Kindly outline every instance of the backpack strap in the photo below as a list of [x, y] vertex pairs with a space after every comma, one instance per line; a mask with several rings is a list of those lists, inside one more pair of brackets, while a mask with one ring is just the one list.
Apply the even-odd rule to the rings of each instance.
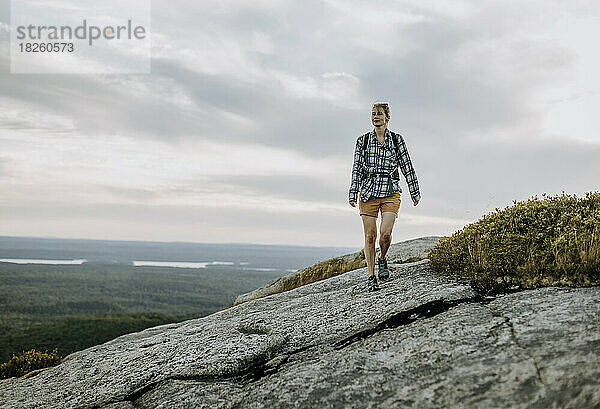
[[364, 167], [366, 168], [366, 162], [367, 164], [366, 156], [367, 148], [370, 135], [370, 132], [366, 132], [368, 133], [363, 134], [363, 138], [362, 153]]
[[[398, 138], [399, 134], [397, 134], [394, 132], [390, 131], [390, 132], [392, 136], [392, 140], [394, 144], [397, 162], [398, 166], [400, 163], [399, 142]], [[399, 173], [397, 167], [391, 176], [398, 180], [399, 180]]]
[[367, 147], [370, 134], [370, 132], [368, 132], [363, 135], [363, 145], [362, 147], [363, 157], [366, 153]]
[[399, 155], [399, 147], [398, 134], [397, 134], [394, 132], [390, 131], [390, 132], [392, 136], [392, 142], [393, 140], [397, 158]]

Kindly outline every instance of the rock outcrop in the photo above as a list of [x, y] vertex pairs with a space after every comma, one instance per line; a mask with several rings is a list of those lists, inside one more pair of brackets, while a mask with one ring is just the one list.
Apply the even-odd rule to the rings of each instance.
[[413, 263], [392, 265], [392, 280], [382, 283], [382, 291], [366, 292], [367, 269], [363, 268], [279, 294], [252, 300], [203, 318], [146, 329], [67, 356], [60, 365], [40, 371], [33, 376], [0, 381], [0, 409], [59, 408], [129, 409], [134, 408], [435, 408], [464, 407], [493, 408], [579, 408], [600, 406], [600, 288], [547, 288], [518, 292], [493, 298], [480, 298], [468, 284], [432, 273], [428, 259]]
[[[402, 263], [410, 259], [415, 257], [423, 259], [427, 257], [427, 250], [435, 246], [441, 237], [437, 236], [428, 236], [392, 244], [388, 250], [386, 257], [389, 263]], [[261, 287], [252, 291], [238, 296], [233, 304], [235, 305], [272, 294], [282, 293], [286, 288], [294, 287], [288, 283], [293, 283], [297, 282], [297, 277], [301, 275], [304, 271], [312, 267], [306, 267], [279, 278], [273, 280]], [[360, 252], [347, 254], [339, 257], [346, 263], [350, 263], [358, 256]], [[376, 257], [380, 255], [379, 248], [376, 252]]]

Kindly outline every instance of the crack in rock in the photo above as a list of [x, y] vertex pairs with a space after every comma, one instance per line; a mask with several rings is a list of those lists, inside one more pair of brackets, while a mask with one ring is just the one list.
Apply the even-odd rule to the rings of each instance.
[[280, 367], [286, 363], [291, 356], [305, 351], [319, 345], [308, 345], [272, 358], [271, 357], [270, 351], [256, 357], [241, 371], [220, 375], [174, 375], [152, 382], [120, 399], [113, 401], [105, 402], [100, 405], [94, 407], [93, 409], [100, 409], [107, 405], [120, 402], [129, 402], [133, 403], [147, 393], [160, 386], [161, 384], [170, 380], [183, 380], [210, 383], [233, 381], [239, 384], [243, 387], [264, 377], [270, 375], [279, 371]]
[[113, 401], [105, 402], [100, 405], [93, 407], [93, 409], [100, 409], [105, 406], [113, 403], [122, 402], [129, 402], [133, 403], [147, 393], [152, 391], [165, 382], [172, 380], [180, 380], [195, 381], [207, 383], [213, 383], [229, 381], [233, 381], [239, 383], [243, 386], [249, 382], [249, 379], [252, 379], [252, 373], [254, 369], [254, 365], [252, 365], [245, 370], [238, 373], [223, 375], [173, 375], [148, 384], [117, 400]]
[[394, 315], [372, 328], [361, 331], [343, 339], [333, 344], [334, 349], [339, 350], [381, 331], [407, 325], [419, 319], [425, 319], [430, 318], [447, 311], [452, 308], [460, 304], [474, 302], [480, 302], [480, 297], [470, 297], [454, 300], [434, 300], [405, 311], [400, 312]]
[[286, 353], [276, 356], [269, 361], [255, 366], [252, 371], [246, 374], [244, 378], [246, 383], [255, 382], [266, 376], [269, 376], [278, 372], [283, 365], [289, 361], [292, 356], [318, 346], [321, 344], [316, 344], [314, 345], [308, 345]]
[[531, 359], [534, 367], [536, 371], [538, 379], [539, 379], [540, 383], [546, 387], [548, 386], [544, 380], [542, 376], [539, 368], [539, 364], [535, 356], [531, 354], [525, 346], [521, 344], [521, 343], [517, 337], [513, 324], [509, 317], [505, 316], [501, 312], [497, 311], [493, 311], [492, 313], [497, 316], [504, 319], [508, 327], [509, 327], [511, 336], [516, 345], [522, 349]]
[[267, 335], [271, 333], [272, 331], [271, 329], [267, 327], [253, 326], [240, 326], [236, 328], [237, 331], [245, 335]]
[[101, 406], [100, 409], [135, 409], [134, 405], [131, 402], [127, 401], [115, 401], [117, 402], [108, 403], [104, 405]]

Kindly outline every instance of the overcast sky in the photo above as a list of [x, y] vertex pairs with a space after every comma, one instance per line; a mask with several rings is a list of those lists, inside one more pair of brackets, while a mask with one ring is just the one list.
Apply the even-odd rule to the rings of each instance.
[[401, 210], [393, 231], [393, 242], [429, 235], [448, 235], [487, 213], [535, 195], [568, 193], [580, 195], [597, 190], [600, 173], [600, 48], [595, 41], [600, 35], [600, 3], [596, 1], [424, 1], [284, 0], [152, 1], [152, 57], [150, 74], [10, 74], [9, 34], [10, 2], [3, 0], [0, 4], [0, 235], [159, 241], [240, 242], [363, 247], [362, 223], [356, 209], [347, 204], [354, 145], [358, 135], [372, 129], [369, 106], [375, 99], [390, 101], [391, 111], [390, 129], [404, 135], [420, 184], [422, 199], [414, 207], [404, 178]]

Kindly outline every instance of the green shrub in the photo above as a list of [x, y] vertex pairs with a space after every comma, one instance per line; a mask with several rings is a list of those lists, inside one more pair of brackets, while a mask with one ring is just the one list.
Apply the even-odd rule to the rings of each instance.
[[38, 369], [50, 367], [57, 365], [62, 358], [57, 354], [57, 350], [55, 348], [49, 355], [46, 349], [44, 353], [32, 349], [28, 351], [24, 351], [19, 355], [13, 355], [11, 359], [7, 362], [0, 364], [0, 379], [3, 379], [11, 377], [18, 377]]
[[600, 192], [587, 192], [585, 199], [563, 194], [559, 196], [545, 196], [545, 200], [539, 200], [537, 195], [525, 201], [513, 202], [514, 206], [508, 206], [504, 209], [489, 213], [479, 220], [466, 226], [449, 237], [442, 237], [436, 246], [427, 252], [432, 269], [440, 273], [467, 277], [475, 289], [483, 293], [497, 293], [513, 288], [533, 288], [543, 286], [588, 286], [600, 284]]

